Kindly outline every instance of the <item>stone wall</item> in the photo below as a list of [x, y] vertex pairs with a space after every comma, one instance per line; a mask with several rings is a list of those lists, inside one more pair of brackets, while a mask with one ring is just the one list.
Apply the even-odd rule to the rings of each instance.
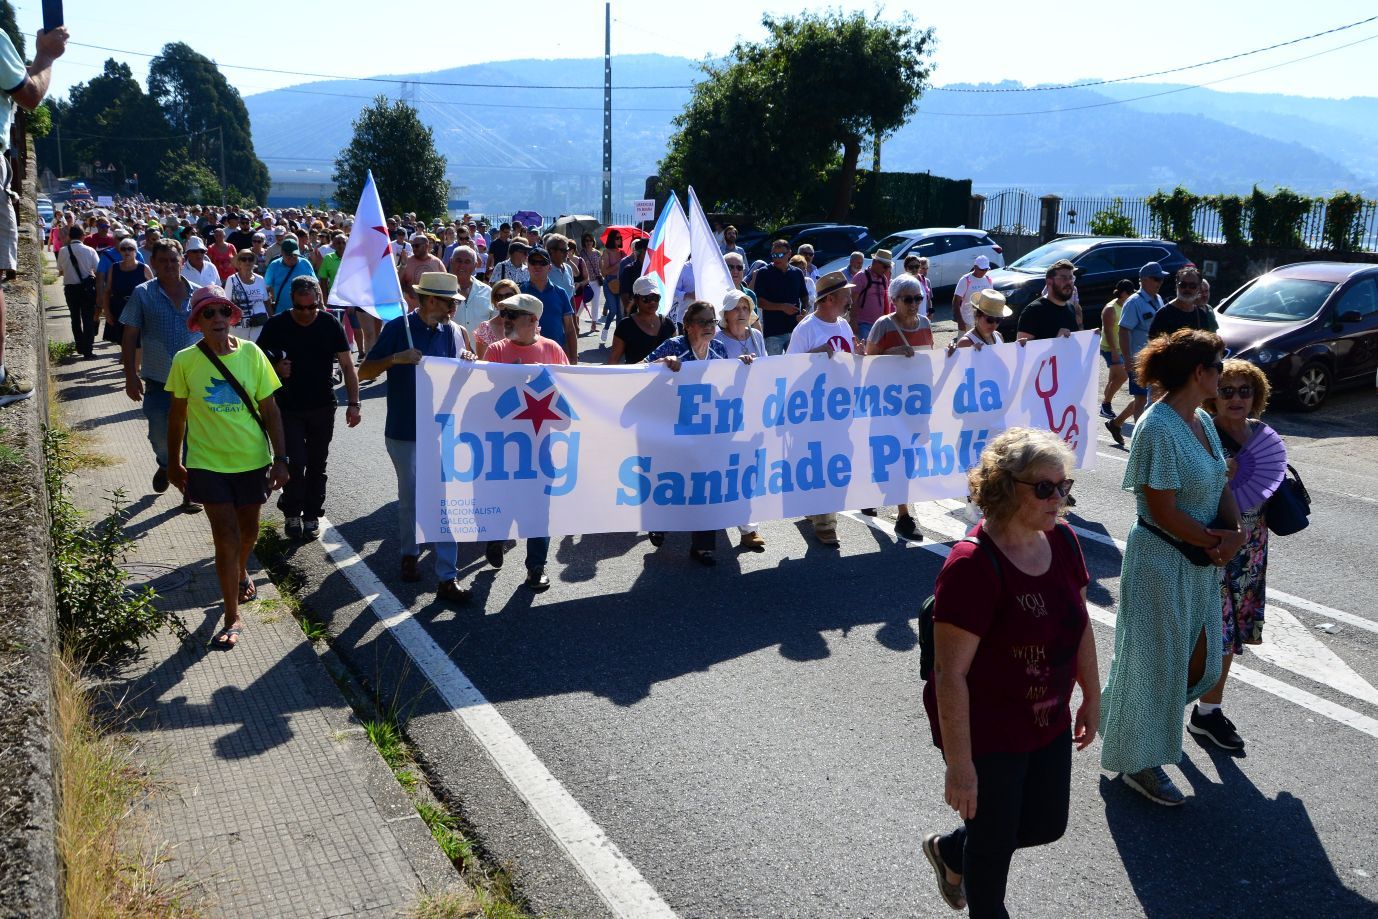
[[60, 914], [59, 874], [55, 844], [56, 811], [52, 671], [56, 648], [47, 500], [43, 472], [42, 430], [47, 421], [47, 352], [41, 295], [42, 251], [36, 226], [34, 170], [29, 168], [18, 210], [20, 231], [18, 279], [3, 286], [6, 306], [5, 364], [35, 385], [32, 398], [0, 408], [0, 503], [0, 916], [46, 919]]

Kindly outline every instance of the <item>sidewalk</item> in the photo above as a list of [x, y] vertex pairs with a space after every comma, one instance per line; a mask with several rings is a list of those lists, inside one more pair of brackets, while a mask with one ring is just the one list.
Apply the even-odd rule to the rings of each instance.
[[[168, 878], [185, 878], [210, 915], [232, 917], [392, 916], [460, 880], [361, 728], [292, 616], [261, 601], [278, 596], [266, 577], [251, 565], [261, 600], [244, 606], [245, 630], [235, 651], [207, 649], [222, 615], [205, 515], [182, 515], [177, 489], [156, 496], [149, 485], [155, 467], [140, 409], [125, 396], [116, 346], [97, 342], [95, 361], [68, 360], [52, 370], [65, 421], [95, 436], [90, 449], [112, 457], [113, 463], [79, 472], [73, 495], [85, 510], [108, 515], [107, 493], [123, 487], [129, 504], [126, 531], [137, 543], [131, 562], [135, 586], [151, 582], [162, 603], [175, 608], [197, 641], [188, 647], [166, 632], [147, 643], [141, 658], [111, 679], [112, 697], [136, 714], [128, 728], [151, 764], [156, 784], [139, 817], [151, 844], [161, 846]], [[49, 339], [72, 340], [60, 284], [44, 289]]]

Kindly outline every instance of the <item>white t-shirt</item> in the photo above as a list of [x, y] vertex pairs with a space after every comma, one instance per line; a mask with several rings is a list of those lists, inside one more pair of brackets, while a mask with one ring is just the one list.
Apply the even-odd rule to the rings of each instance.
[[81, 242], [69, 242], [58, 251], [57, 263], [62, 275], [64, 284], [69, 285], [81, 284], [84, 279], [92, 277], [96, 271], [100, 258], [96, 250]]
[[471, 287], [465, 300], [458, 305], [455, 312], [454, 321], [472, 333], [476, 333], [479, 325], [488, 320], [492, 315], [493, 307], [491, 298], [492, 290], [490, 286], [474, 278], [471, 282]]
[[796, 354], [809, 352], [825, 344], [830, 344], [834, 350], [853, 353], [853, 334], [850, 324], [844, 319], [840, 318], [830, 322], [822, 320], [816, 312], [802, 320], [792, 333], [786, 353]]
[[961, 315], [965, 324], [969, 327], [974, 325], [974, 308], [972, 304], [973, 296], [983, 290], [993, 288], [993, 283], [988, 272], [984, 276], [978, 277], [971, 273], [964, 275], [957, 284], [954, 290], [954, 298], [961, 297]]
[[246, 318], [251, 315], [266, 313], [267, 288], [262, 277], [255, 274], [250, 282], [243, 282], [237, 273], [230, 276], [223, 286], [230, 299], [240, 307]]

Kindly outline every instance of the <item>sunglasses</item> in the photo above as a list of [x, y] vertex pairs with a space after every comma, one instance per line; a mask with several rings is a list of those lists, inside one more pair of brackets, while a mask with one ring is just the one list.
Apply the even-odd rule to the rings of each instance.
[[232, 316], [234, 311], [231, 307], [225, 306], [209, 306], [202, 309], [199, 314], [201, 319], [210, 320], [218, 316], [224, 318], [228, 318]]
[[661, 295], [657, 294], [653, 294], [649, 295], [638, 295], [637, 299], [647, 302], [659, 302], [661, 299]]
[[1233, 386], [1222, 386], [1218, 387], [1218, 396], [1226, 400], [1230, 400], [1237, 396], [1244, 399], [1248, 399], [1252, 398], [1254, 391], [1252, 386], [1246, 384], [1237, 387]]
[[903, 295], [895, 298], [897, 302], [907, 304], [914, 304], [921, 303], [924, 298], [920, 295]]
[[739, 272], [744, 270], [744, 266], [734, 265], [729, 265], [729, 270], [735, 272]]
[[716, 320], [712, 318], [707, 318], [705, 319], [700, 319], [692, 320], [686, 324], [701, 327], [711, 327], [716, 324]]
[[985, 314], [978, 311], [976, 318], [981, 321], [985, 321], [994, 324], [998, 324], [1000, 320], [996, 317]]
[[1192, 292], [1200, 290], [1200, 284], [1179, 284], [1176, 289], [1180, 292]]
[[253, 257], [238, 257], [235, 261], [242, 262], [251, 262], [254, 260]]
[[541, 260], [529, 260], [529, 265], [534, 268], [537, 267], [547, 267], [551, 264], [549, 261]]
[[526, 315], [533, 315], [526, 312], [506, 309], [500, 311], [499, 315], [505, 320], [511, 321], [515, 321]]
[[291, 308], [295, 310], [303, 310], [301, 311], [315, 310], [319, 308], [319, 304], [314, 301], [308, 304], [298, 304], [294, 303]]
[[1224, 367], [1224, 361], [1221, 360], [1200, 365], [1205, 369], [1213, 370], [1218, 373], [1223, 373]]
[[1074, 480], [1069, 478], [1056, 482], [1049, 480], [1034, 482], [1015, 479], [1014, 481], [1031, 487], [1036, 498], [1040, 500], [1046, 500], [1052, 497], [1055, 493], [1061, 498], [1067, 497], [1074, 484]]

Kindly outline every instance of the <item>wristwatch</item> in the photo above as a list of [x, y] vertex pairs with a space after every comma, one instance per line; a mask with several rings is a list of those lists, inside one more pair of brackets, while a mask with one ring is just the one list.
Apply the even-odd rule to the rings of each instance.
[[281, 462], [290, 465], [290, 458], [286, 455], [280, 455], [275, 457], [274, 458], [274, 463]]

